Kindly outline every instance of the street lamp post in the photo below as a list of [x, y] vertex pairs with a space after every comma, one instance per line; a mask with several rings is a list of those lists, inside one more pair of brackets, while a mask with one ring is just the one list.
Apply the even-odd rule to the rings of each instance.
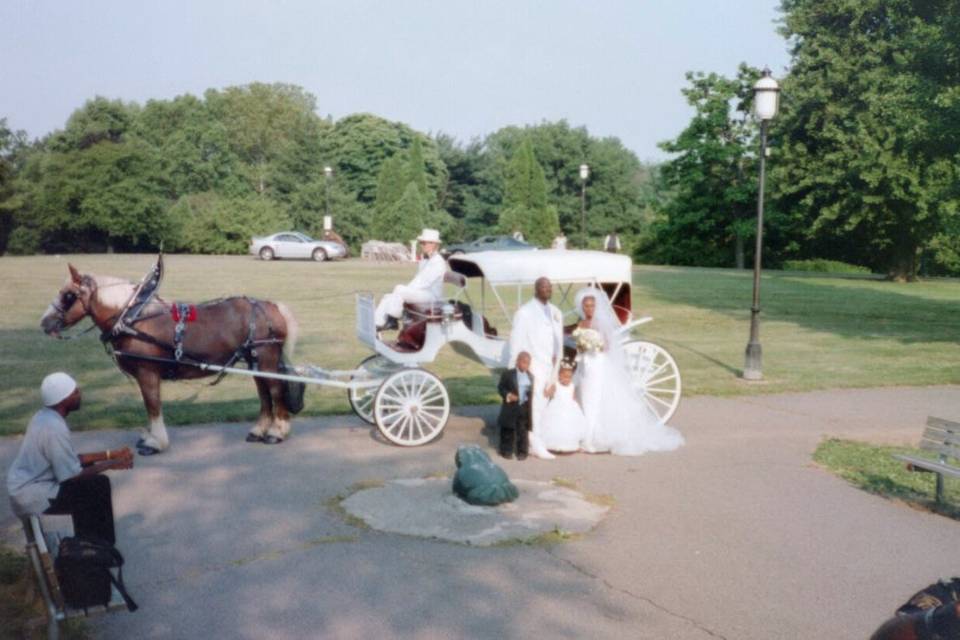
[[579, 174], [581, 181], [581, 246], [585, 249], [587, 245], [586, 236], [586, 203], [585, 194], [586, 182], [589, 176], [590, 170], [589, 166], [586, 164], [581, 164], [579, 168]]
[[325, 215], [328, 216], [330, 215], [330, 180], [332, 176], [333, 172], [333, 168], [330, 166], [324, 166], [325, 184]]
[[769, 68], [765, 68], [760, 79], [754, 84], [754, 105], [755, 113], [760, 122], [761, 131], [757, 224], [753, 279], [753, 294], [751, 312], [750, 337], [746, 348], [743, 378], [747, 380], [762, 380], [762, 349], [759, 339], [759, 299], [761, 270], [765, 175], [765, 163], [767, 152], [767, 123], [777, 115], [779, 103], [779, 86], [772, 77]]

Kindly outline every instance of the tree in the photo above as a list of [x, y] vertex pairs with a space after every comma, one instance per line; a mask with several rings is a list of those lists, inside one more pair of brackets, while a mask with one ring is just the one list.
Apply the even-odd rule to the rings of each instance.
[[520, 146], [510, 163], [506, 176], [503, 208], [500, 213], [499, 226], [501, 232], [509, 234], [519, 230], [531, 243], [543, 246], [549, 246], [553, 238], [557, 236], [560, 230], [556, 209], [547, 205], [546, 187], [543, 170], [535, 158], [530, 143], [525, 141]]
[[407, 243], [418, 236], [429, 214], [429, 209], [416, 184], [410, 183], [406, 187], [402, 196], [396, 204], [381, 211], [376, 212], [372, 227], [374, 237], [381, 240]]
[[8, 127], [6, 118], [1, 118], [0, 123], [0, 255], [6, 250], [8, 238], [13, 228], [14, 216], [17, 211], [22, 205], [22, 198], [18, 197], [15, 185], [15, 180], [25, 161], [28, 149], [27, 136], [26, 132], [12, 130]]
[[510, 161], [524, 141], [530, 144], [536, 159], [543, 171], [548, 204], [556, 208], [560, 226], [568, 235], [579, 231], [581, 214], [579, 167], [583, 162], [591, 166], [591, 174], [587, 189], [587, 229], [589, 238], [598, 238], [615, 230], [629, 244], [646, 229], [648, 218], [643, 215], [643, 198], [636, 178], [642, 167], [635, 155], [614, 138], [599, 139], [591, 136], [585, 127], [572, 127], [564, 120], [524, 127], [505, 127], [487, 137], [484, 142], [485, 161], [479, 169], [482, 187], [476, 191], [482, 200], [476, 208], [483, 216], [483, 207], [496, 208], [504, 196], [505, 178]]
[[382, 164], [389, 158], [411, 147], [415, 138], [420, 140], [426, 174], [425, 178], [427, 189], [421, 196], [431, 196], [437, 193], [439, 186], [446, 181], [446, 170], [433, 142], [404, 124], [389, 121], [371, 114], [354, 114], [338, 120], [331, 129], [323, 134], [323, 153], [335, 163], [338, 170], [338, 180], [346, 190], [357, 194], [357, 198], [361, 203], [372, 204], [376, 201], [378, 179]]
[[915, 278], [919, 251], [948, 226], [957, 213], [958, 144], [960, 140], [960, 6], [949, 0], [782, 0], [783, 33], [789, 40], [792, 58], [791, 72], [783, 83], [783, 115], [774, 124], [782, 151], [770, 174], [777, 208], [800, 215], [808, 228], [808, 249], [882, 270], [899, 281]]
[[314, 150], [313, 163], [307, 162], [306, 170], [295, 171], [301, 179], [315, 170], [319, 157], [320, 132], [328, 125], [317, 117], [315, 97], [295, 85], [254, 83], [249, 85], [227, 88], [222, 91], [208, 90], [205, 95], [206, 104], [217, 121], [223, 125], [232, 150], [241, 160], [243, 170], [255, 192], [262, 195], [269, 189], [277, 186], [278, 176], [287, 173], [278, 168], [285, 162], [289, 171], [292, 160], [299, 157], [301, 163], [305, 160], [299, 152], [312, 146]]
[[662, 143], [661, 148], [676, 156], [661, 167], [661, 179], [672, 195], [663, 206], [648, 245], [640, 250], [640, 256], [660, 263], [711, 266], [744, 266], [744, 239], [751, 236], [755, 218], [756, 178], [754, 145], [756, 127], [749, 117], [753, 83], [759, 75], [755, 69], [741, 65], [736, 79], [728, 79], [714, 73], [687, 73], [688, 87], [682, 91], [695, 113], [690, 123], [676, 139]]

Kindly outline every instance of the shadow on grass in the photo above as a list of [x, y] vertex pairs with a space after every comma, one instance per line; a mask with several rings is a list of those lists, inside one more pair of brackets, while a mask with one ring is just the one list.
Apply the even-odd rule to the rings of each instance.
[[938, 504], [934, 498], [936, 476], [932, 473], [914, 472], [907, 470], [906, 464], [894, 458], [894, 454], [907, 454], [935, 459], [928, 451], [904, 447], [880, 446], [838, 439], [827, 439], [819, 445], [813, 456], [815, 461], [862, 490], [891, 499], [901, 501], [913, 507], [934, 512], [960, 521], [960, 481], [950, 478], [944, 478], [944, 501]]
[[[960, 295], [954, 300], [924, 295], [929, 289], [909, 289], [926, 285], [907, 285], [868, 279], [819, 275], [815, 277], [779, 272], [766, 272], [761, 281], [762, 320], [791, 323], [814, 330], [848, 337], [893, 339], [904, 343], [923, 342], [957, 342], [960, 337], [954, 317], [960, 312]], [[642, 269], [636, 274], [635, 281], [639, 288], [665, 303], [689, 305], [741, 318], [748, 318], [752, 292], [752, 276], [748, 271], [693, 269]]]

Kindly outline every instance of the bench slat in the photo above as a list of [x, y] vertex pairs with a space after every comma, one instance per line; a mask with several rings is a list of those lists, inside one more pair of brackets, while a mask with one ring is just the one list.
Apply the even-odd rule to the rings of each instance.
[[955, 436], [960, 435], [960, 430], [946, 429], [941, 427], [933, 426], [928, 426], [924, 431], [924, 435], [929, 434], [936, 437], [944, 437]]
[[896, 454], [892, 457], [911, 464], [915, 466], [935, 472], [954, 477], [960, 477], [960, 469], [946, 464], [924, 458], [913, 456], [900, 454]]
[[954, 445], [960, 445], [960, 432], [954, 432], [931, 428], [927, 428], [924, 432], [922, 438]]
[[937, 417], [929, 416], [927, 420], [927, 424], [928, 426], [955, 432], [960, 431], [960, 422], [956, 422]]
[[919, 443], [919, 448], [929, 451], [936, 452], [953, 458], [960, 459], [960, 447], [946, 444], [940, 441], [925, 439]]

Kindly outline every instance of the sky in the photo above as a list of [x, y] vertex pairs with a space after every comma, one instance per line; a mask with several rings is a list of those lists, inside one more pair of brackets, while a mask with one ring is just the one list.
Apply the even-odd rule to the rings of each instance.
[[63, 127], [70, 114], [95, 95], [141, 103], [257, 81], [295, 83], [316, 96], [319, 115], [337, 118], [361, 111], [404, 122], [421, 131], [450, 134], [465, 142], [505, 127], [565, 119], [573, 126], [586, 126], [593, 136], [616, 136], [644, 162], [665, 159], [656, 143], [675, 137], [693, 115], [679, 91], [685, 86], [684, 73], [692, 70], [734, 75], [740, 62], [769, 67], [781, 77], [789, 61], [784, 40], [776, 32], [779, 0], [541, 0], [436, 1], [208, 0], [81, 0], [4, 0], [0, 5], [0, 116], [34, 138]]

